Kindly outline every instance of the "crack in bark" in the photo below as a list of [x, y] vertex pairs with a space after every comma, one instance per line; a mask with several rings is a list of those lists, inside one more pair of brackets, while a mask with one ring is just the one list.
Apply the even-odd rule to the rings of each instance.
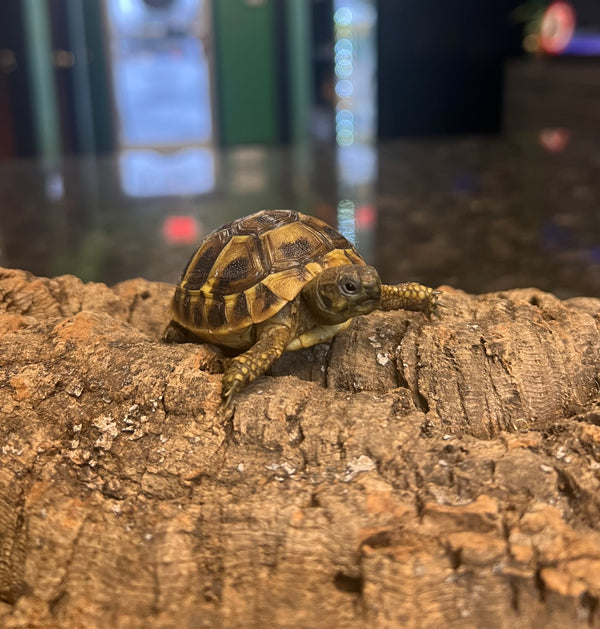
[[67, 555], [63, 565], [63, 572], [58, 584], [53, 588], [56, 594], [49, 599], [49, 611], [53, 617], [57, 617], [59, 612], [60, 604], [69, 598], [69, 590], [67, 584], [71, 577], [70, 572], [71, 567], [78, 552], [78, 547], [83, 535], [83, 530], [89, 519], [89, 515], [85, 514], [76, 532], [70, 547], [70, 551]]
[[3, 548], [0, 557], [0, 583], [3, 587], [0, 591], [0, 599], [12, 604], [16, 602], [28, 589], [24, 576], [25, 568], [25, 553], [27, 526], [27, 520], [25, 516], [25, 498], [28, 487], [21, 487], [13, 506], [14, 510], [14, 526], [9, 535], [7, 530], [1, 538]]

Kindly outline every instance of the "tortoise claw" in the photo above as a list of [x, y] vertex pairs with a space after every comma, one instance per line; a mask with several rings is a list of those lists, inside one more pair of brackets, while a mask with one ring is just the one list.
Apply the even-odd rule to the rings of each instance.
[[434, 291], [435, 299], [434, 309], [434, 313], [437, 317], [441, 317], [441, 314], [440, 309], [446, 309], [450, 307], [443, 301], [438, 298], [438, 295], [440, 295], [443, 293], [440, 291]]
[[438, 308], [447, 308], [443, 301], [440, 301], [437, 296], [442, 294], [442, 291], [438, 290], [434, 290], [430, 292], [431, 300], [428, 308], [424, 311], [427, 318], [431, 321], [431, 317], [434, 316], [438, 318], [442, 316]]
[[222, 396], [225, 410], [229, 408], [233, 397], [253, 379], [253, 374], [248, 364], [253, 365], [243, 354], [227, 361], [225, 365], [225, 371], [222, 380]]
[[224, 376], [223, 383], [223, 388], [221, 396], [223, 400], [222, 407], [225, 412], [230, 408], [232, 400], [234, 396], [241, 387], [241, 383], [239, 379], [235, 379], [230, 383], [226, 382]]
[[223, 400], [221, 406], [221, 412], [226, 413], [231, 407], [232, 394], [227, 396], [223, 396]]
[[437, 318], [441, 318], [441, 313], [439, 309], [449, 308], [445, 303], [438, 298], [439, 295], [443, 294], [442, 291], [437, 290], [433, 290], [432, 293], [433, 297], [431, 301], [431, 305], [429, 309], [425, 313], [428, 319], [431, 320], [433, 315]]

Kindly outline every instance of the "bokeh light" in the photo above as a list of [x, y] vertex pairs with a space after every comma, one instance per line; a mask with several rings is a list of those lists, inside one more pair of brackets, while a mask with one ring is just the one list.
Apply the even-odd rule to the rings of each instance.
[[162, 234], [167, 243], [174, 244], [190, 245], [196, 243], [200, 239], [201, 227], [198, 221], [193, 216], [180, 216], [174, 215], [166, 218], [162, 227]]
[[539, 134], [539, 141], [542, 147], [549, 153], [559, 153], [565, 150], [571, 139], [571, 130], [564, 128], [547, 128], [541, 130]]
[[352, 35], [352, 11], [347, 7], [339, 7], [334, 13], [334, 25], [336, 41], [335, 48], [335, 74], [337, 78], [335, 86], [335, 92], [338, 98], [336, 120], [336, 143], [341, 147], [349, 147], [355, 142], [353, 103], [354, 85], [352, 81], [352, 77], [354, 70], [354, 62], [353, 57], [354, 45], [351, 39]]
[[335, 24], [339, 26], [347, 26], [351, 24], [352, 20], [352, 11], [347, 7], [342, 7], [335, 11], [334, 18]]
[[553, 54], [559, 54], [566, 49], [574, 34], [576, 21], [576, 14], [574, 8], [569, 2], [557, 1], [549, 5], [543, 16], [540, 27], [540, 43], [543, 50], [548, 53]]
[[355, 215], [356, 205], [351, 199], [342, 199], [338, 202], [337, 211], [337, 221], [338, 231], [353, 244], [356, 244], [356, 226]]

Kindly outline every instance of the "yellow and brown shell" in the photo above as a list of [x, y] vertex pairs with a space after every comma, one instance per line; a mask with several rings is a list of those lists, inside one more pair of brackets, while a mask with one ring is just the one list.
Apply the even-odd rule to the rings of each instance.
[[347, 239], [324, 222], [314, 217], [290, 210], [265, 210], [226, 224], [209, 234], [192, 256], [183, 272], [175, 293], [172, 304], [173, 318], [186, 328], [207, 339], [226, 344], [229, 337], [234, 337], [251, 326], [269, 319], [296, 297], [307, 283], [327, 268], [341, 265], [356, 264], [365, 265], [364, 260]]

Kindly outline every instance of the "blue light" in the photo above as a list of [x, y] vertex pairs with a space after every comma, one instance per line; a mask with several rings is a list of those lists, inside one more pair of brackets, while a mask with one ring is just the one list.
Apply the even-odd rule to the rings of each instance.
[[578, 56], [593, 56], [600, 55], [600, 32], [598, 33], [586, 32], [582, 30], [577, 30], [564, 51], [564, 54]]
[[346, 79], [344, 79], [336, 83], [335, 90], [337, 95], [341, 98], [346, 98], [350, 97], [353, 93], [354, 89], [352, 82]]
[[340, 129], [336, 134], [336, 143], [341, 147], [347, 147], [351, 146], [354, 142], [354, 135], [353, 130], [349, 129]]
[[338, 63], [342, 61], [345, 61], [352, 60], [352, 50], [343, 49], [337, 52], [336, 53], [335, 58], [335, 62]]
[[335, 73], [337, 77], [343, 78], [347, 78], [352, 75], [353, 67], [351, 60], [341, 60], [336, 64], [335, 69]]
[[337, 25], [342, 26], [348, 26], [352, 21], [352, 14], [351, 10], [347, 7], [341, 7], [335, 12], [334, 16], [334, 20]]
[[346, 109], [340, 109], [336, 114], [336, 124], [340, 125], [344, 123], [349, 123], [353, 125], [354, 121], [354, 116], [352, 112]]
[[354, 48], [352, 42], [346, 38], [341, 38], [335, 45], [335, 50], [336, 54], [352, 54]]
[[375, 148], [371, 145], [367, 145], [357, 142], [353, 146], [339, 149], [338, 154], [338, 171], [341, 179], [346, 185], [357, 186], [364, 186], [375, 181], [377, 177], [377, 154]]
[[337, 211], [337, 222], [338, 231], [353, 244], [356, 244], [356, 232], [355, 213], [356, 207], [354, 202], [348, 199], [343, 199], [338, 202]]
[[148, 149], [121, 151], [119, 158], [119, 166], [122, 185], [126, 194], [135, 197], [171, 196], [202, 194], [210, 192], [215, 186], [215, 157], [213, 151], [207, 148], [184, 148], [174, 152], [165, 153]]
[[348, 120], [342, 120], [337, 123], [336, 127], [339, 131], [346, 130], [353, 131], [354, 127], [354, 125], [352, 121]]

